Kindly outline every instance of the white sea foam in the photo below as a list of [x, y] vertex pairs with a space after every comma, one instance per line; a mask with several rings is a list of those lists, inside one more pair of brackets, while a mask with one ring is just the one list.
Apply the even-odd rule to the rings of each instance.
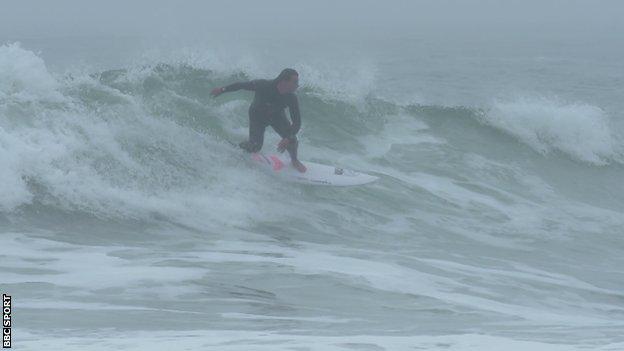
[[602, 165], [614, 162], [622, 162], [622, 147], [618, 138], [611, 127], [608, 114], [600, 108], [589, 104], [581, 103], [566, 103], [555, 99], [537, 98], [522, 98], [511, 101], [497, 101], [492, 104], [491, 108], [480, 115], [480, 119], [483, 123], [499, 129], [517, 138], [539, 152], [544, 154], [554, 151], [562, 152], [577, 160], [594, 164]]
[[89, 350], [108, 350], [112, 348], [120, 350], [170, 350], [174, 348], [187, 350], [204, 349], [215, 349], [227, 351], [252, 350], [266, 351], [299, 349], [327, 351], [370, 350], [410, 350], [417, 349], [455, 351], [496, 351], [500, 350], [519, 351], [533, 350], [548, 351], [580, 351], [589, 348], [598, 351], [615, 351], [624, 347], [623, 343], [609, 343], [597, 346], [584, 344], [576, 345], [549, 342], [529, 341], [507, 337], [488, 336], [476, 333], [470, 333], [454, 335], [441, 335], [396, 336], [382, 334], [339, 336], [332, 336], [288, 333], [284, 334], [267, 331], [237, 330], [152, 331], [116, 332], [115, 338], [111, 338], [107, 329], [106, 334], [93, 332], [82, 336], [56, 336], [50, 338], [22, 329], [15, 329], [15, 335], [21, 335], [24, 350], [83, 350], [88, 346]]

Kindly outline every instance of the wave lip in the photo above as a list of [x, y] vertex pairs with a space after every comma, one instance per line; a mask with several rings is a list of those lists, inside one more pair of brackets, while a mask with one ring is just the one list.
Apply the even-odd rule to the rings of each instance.
[[57, 101], [63, 97], [57, 90], [59, 85], [55, 78], [49, 73], [43, 60], [38, 56], [30, 51], [22, 49], [20, 43], [11, 43], [13, 44], [0, 45], [0, 102], [4, 100], [16, 102], [47, 101]]
[[545, 98], [523, 98], [513, 101], [495, 101], [489, 109], [478, 115], [479, 121], [515, 137], [541, 154], [547, 154], [554, 151], [561, 152], [577, 160], [597, 165], [604, 165], [614, 162], [623, 163], [621, 142], [611, 129], [609, 116], [600, 108], [586, 103], [566, 103]]

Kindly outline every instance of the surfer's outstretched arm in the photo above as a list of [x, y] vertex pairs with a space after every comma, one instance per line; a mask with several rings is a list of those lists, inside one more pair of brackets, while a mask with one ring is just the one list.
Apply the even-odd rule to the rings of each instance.
[[242, 89], [251, 91], [255, 91], [257, 86], [257, 80], [251, 80], [253, 81], [236, 82], [227, 86], [214, 88], [210, 93], [215, 97], [225, 92], [237, 91]]

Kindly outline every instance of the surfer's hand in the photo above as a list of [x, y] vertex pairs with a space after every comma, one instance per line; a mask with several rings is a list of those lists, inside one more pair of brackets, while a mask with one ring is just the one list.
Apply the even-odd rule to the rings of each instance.
[[217, 97], [218, 96], [224, 92], [224, 88], [220, 87], [218, 87], [213, 89], [212, 88], [211, 94], [213, 97]]
[[277, 150], [281, 153], [283, 153], [286, 149], [287, 145], [290, 143], [290, 139], [286, 138], [284, 138], [278, 143]]

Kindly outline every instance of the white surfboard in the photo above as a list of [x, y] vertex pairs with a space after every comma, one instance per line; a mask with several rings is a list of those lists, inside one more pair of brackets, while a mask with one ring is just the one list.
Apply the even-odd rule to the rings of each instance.
[[253, 162], [261, 167], [266, 171], [287, 181], [308, 184], [334, 186], [352, 186], [370, 183], [378, 179], [378, 177], [342, 168], [305, 161], [301, 161], [307, 168], [306, 172], [302, 173], [295, 169], [292, 165], [288, 156], [283, 157], [276, 154], [251, 153], [251, 158]]

